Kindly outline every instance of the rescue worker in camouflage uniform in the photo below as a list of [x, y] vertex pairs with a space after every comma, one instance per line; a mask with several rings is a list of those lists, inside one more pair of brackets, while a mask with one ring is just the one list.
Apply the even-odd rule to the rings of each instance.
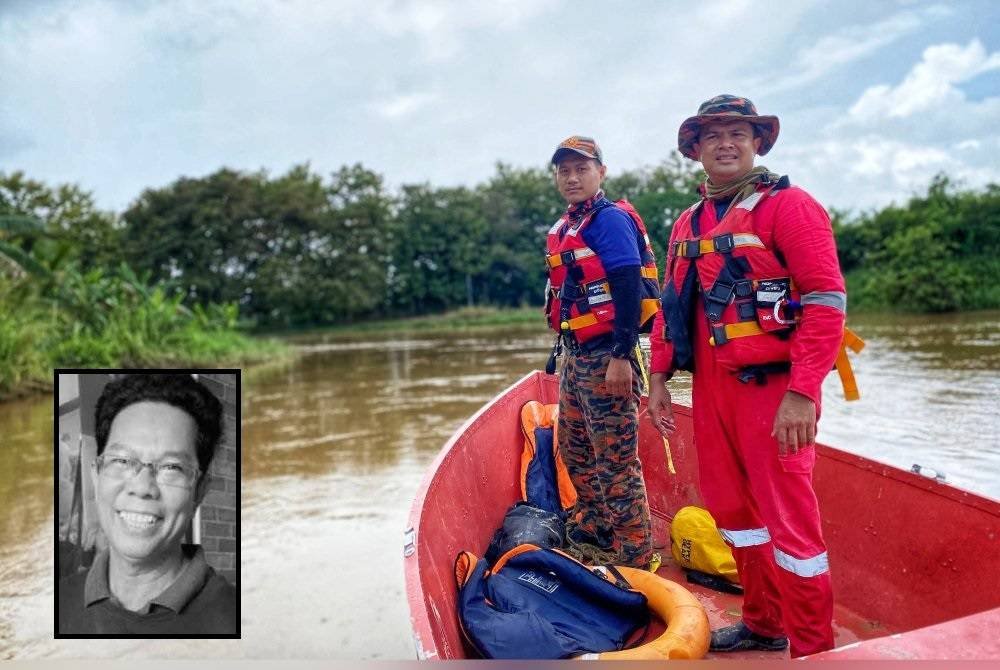
[[549, 231], [547, 246], [549, 281], [546, 310], [550, 326], [560, 334], [557, 346], [567, 351], [561, 371], [557, 433], [559, 451], [578, 494], [577, 504], [567, 523], [567, 551], [584, 561], [647, 567], [653, 555], [648, 504], [637, 449], [637, 415], [641, 377], [637, 349], [640, 321], [650, 324], [657, 307], [658, 290], [655, 263], [642, 220], [628, 202], [611, 203], [600, 188], [606, 172], [600, 148], [592, 138], [573, 136], [559, 144], [551, 159], [556, 185], [567, 204], [567, 211]]
[[755, 155], [765, 155], [777, 139], [780, 124], [775, 116], [760, 115], [748, 99], [724, 94], [708, 100], [679, 129], [678, 148], [685, 157], [700, 161], [709, 179], [700, 187], [701, 199], [682, 214], [672, 228], [665, 273], [662, 310], [653, 325], [649, 419], [664, 436], [675, 428], [666, 381], [678, 369], [693, 372], [692, 408], [702, 498], [734, 554], [744, 594], [741, 622], [713, 631], [710, 651], [785, 650], [797, 657], [833, 648], [833, 599], [827, 554], [812, 476], [822, 380], [835, 364], [844, 334], [846, 295], [830, 221], [824, 208], [806, 192], [761, 166], [754, 167]]

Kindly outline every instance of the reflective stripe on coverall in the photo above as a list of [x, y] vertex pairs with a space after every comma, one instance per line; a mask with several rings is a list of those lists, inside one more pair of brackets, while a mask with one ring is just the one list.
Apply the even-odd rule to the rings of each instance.
[[[743, 622], [753, 631], [768, 636], [788, 635], [793, 657], [833, 648], [833, 597], [818, 507], [811, 480], [816, 448], [808, 447], [791, 456], [778, 457], [778, 442], [771, 434], [777, 409], [787, 390], [793, 390], [815, 401], [819, 417], [821, 381], [831, 369], [842, 337], [844, 314], [842, 307], [822, 300], [804, 301], [802, 316], [790, 342], [791, 372], [769, 374], [764, 385], [741, 383], [731, 371], [718, 366], [702, 299], [695, 300], [692, 337], [694, 364], [692, 405], [701, 490], [705, 503], [727, 541], [731, 544], [744, 590]], [[753, 211], [753, 231], [769, 249], [781, 248], [790, 276], [803, 295], [843, 294], [844, 288], [829, 220], [821, 206], [803, 190], [791, 187], [764, 199]], [[651, 333], [652, 372], [671, 373], [672, 344], [663, 339], [663, 313], [659, 313]], [[701, 236], [710, 236], [716, 220], [713, 206], [701, 206]], [[675, 224], [669, 249], [673, 250], [679, 226]]]

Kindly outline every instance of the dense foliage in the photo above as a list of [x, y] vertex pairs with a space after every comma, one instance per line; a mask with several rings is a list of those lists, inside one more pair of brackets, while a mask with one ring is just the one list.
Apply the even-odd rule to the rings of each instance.
[[[294, 327], [431, 313], [464, 306], [513, 307], [540, 302], [544, 280], [542, 253], [545, 235], [564, 207], [546, 169], [517, 169], [500, 163], [489, 181], [474, 187], [436, 188], [426, 184], [404, 185], [397, 194], [386, 191], [381, 176], [359, 165], [344, 167], [325, 180], [302, 165], [272, 180], [264, 172], [240, 173], [224, 169], [201, 179], [181, 179], [166, 187], [145, 191], [121, 217], [121, 238], [126, 262], [138, 271], [183, 285], [190, 301], [237, 301], [243, 317], [262, 327]], [[676, 157], [660, 166], [610, 177], [605, 187], [610, 198], [629, 197], [642, 211], [662, 254], [666, 227], [691, 200], [698, 177]]]
[[[539, 303], [545, 275], [541, 255], [546, 232], [564, 208], [546, 169], [520, 169], [498, 163], [493, 177], [478, 186], [438, 188], [425, 184], [403, 186], [398, 193], [388, 193], [379, 175], [358, 165], [344, 168], [324, 179], [301, 166], [280, 177], [224, 170], [200, 179], [182, 179], [165, 188], [146, 190], [121, 219], [121, 236], [129, 265], [160, 280], [176, 280], [185, 286], [190, 300], [238, 301], [241, 315], [264, 327], [294, 327], [424, 314], [466, 306], [511, 307]], [[999, 190], [994, 185], [981, 192], [959, 191], [943, 176], [933, 182], [924, 197], [855, 218], [833, 212], [843, 270], [848, 276], [852, 308], [929, 312], [1000, 306], [998, 282]], [[670, 223], [692, 202], [700, 173], [676, 154], [659, 166], [610, 175], [605, 185], [609, 198], [629, 198], [643, 215], [662, 265]]]
[[[97, 210], [91, 196], [74, 185], [50, 187], [17, 174], [0, 174], [0, 361], [0, 392], [55, 365], [167, 364], [194, 361], [215, 362], [246, 355], [254, 347], [236, 333], [236, 322], [265, 329], [337, 324], [433, 313], [464, 307], [513, 307], [540, 304], [544, 282], [543, 246], [546, 232], [564, 209], [547, 170], [497, 165], [493, 177], [477, 186], [440, 188], [418, 183], [390, 193], [380, 175], [360, 165], [344, 167], [325, 178], [300, 165], [280, 176], [223, 169], [202, 178], [182, 178], [167, 186], [145, 190], [121, 216]], [[923, 312], [1000, 307], [1000, 187], [992, 185], [980, 191], [960, 190], [943, 175], [908, 203], [853, 217], [834, 211], [833, 222], [853, 309], [894, 309]], [[643, 215], [662, 266], [669, 225], [692, 200], [701, 173], [676, 154], [659, 166], [610, 175], [604, 187], [610, 198], [628, 197]]]
[[97, 211], [89, 195], [70, 185], [52, 189], [17, 174], [0, 176], [0, 398], [34, 388], [47, 388], [54, 367], [151, 367], [218, 366], [262, 359], [280, 353], [280, 346], [252, 339], [236, 331], [238, 311], [236, 304], [185, 303], [185, 294], [170, 283], [139, 276], [120, 260], [119, 239], [121, 230], [113, 216]]
[[1000, 186], [991, 185], [981, 192], [959, 191], [945, 176], [939, 176], [931, 183], [925, 196], [912, 198], [905, 206], [892, 206], [847, 223], [842, 215], [834, 217], [841, 267], [848, 279], [849, 299], [852, 307], [866, 309], [895, 309], [914, 312], [936, 312], [1000, 307]]

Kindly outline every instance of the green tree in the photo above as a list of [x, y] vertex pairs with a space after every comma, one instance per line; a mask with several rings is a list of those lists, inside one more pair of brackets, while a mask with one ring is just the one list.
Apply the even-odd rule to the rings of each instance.
[[8, 244], [14, 243], [40, 265], [35, 271], [42, 269], [56, 270], [64, 264], [73, 261], [86, 269], [117, 263], [120, 255], [118, 222], [113, 214], [98, 210], [91, 194], [72, 184], [64, 184], [52, 187], [26, 177], [23, 172], [16, 171], [10, 174], [0, 173], [0, 217], [5, 223], [0, 225]]
[[247, 294], [252, 294], [252, 284], [259, 264], [268, 254], [267, 241], [273, 232], [273, 223], [264, 217], [262, 204], [266, 178], [264, 173], [242, 173], [227, 169], [222, 169], [204, 178], [181, 178], [165, 188], [145, 190], [123, 216], [123, 245], [128, 263], [139, 272], [148, 271], [154, 280], [178, 282], [192, 302], [245, 302]]
[[1000, 188], [991, 184], [983, 192], [961, 191], [944, 175], [939, 175], [931, 183], [925, 196], [914, 197], [904, 206], [891, 206], [853, 221], [834, 220], [842, 268], [847, 276], [853, 304], [868, 308], [886, 308], [920, 312], [935, 312], [1000, 306]]
[[566, 208], [556, 189], [550, 171], [538, 169], [518, 169], [498, 162], [495, 175], [477, 190], [483, 200], [486, 218], [490, 223], [483, 251], [486, 263], [485, 283], [479, 287], [479, 293], [489, 303], [502, 306], [517, 306], [527, 304], [539, 304], [543, 301], [546, 270], [544, 259], [545, 239], [548, 231]]
[[394, 238], [389, 288], [392, 307], [406, 314], [418, 314], [476, 304], [486, 298], [490, 281], [487, 258], [489, 225], [482, 201], [476, 192], [463, 187], [434, 189], [428, 185], [403, 186], [396, 228], [399, 233]]
[[385, 307], [393, 199], [386, 193], [381, 176], [359, 165], [342, 168], [332, 175], [328, 185], [302, 170], [269, 185], [266, 200], [269, 208], [278, 208], [269, 218], [275, 221], [273, 236], [267, 246], [267, 261], [261, 264], [247, 307], [259, 322], [270, 325], [305, 325], [343, 322], [381, 314]]

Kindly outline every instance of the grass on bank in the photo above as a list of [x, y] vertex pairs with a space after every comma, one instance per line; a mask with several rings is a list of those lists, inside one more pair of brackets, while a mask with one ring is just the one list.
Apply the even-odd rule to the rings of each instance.
[[348, 338], [355, 335], [366, 334], [408, 333], [412, 332], [431, 333], [474, 330], [480, 328], [489, 328], [506, 326], [517, 327], [536, 327], [543, 330], [545, 326], [540, 305], [514, 308], [484, 307], [466, 307], [442, 313], [422, 316], [368, 321], [282, 333], [291, 339], [308, 338], [320, 334], [335, 338], [341, 337]]
[[142, 368], [235, 367], [287, 358], [293, 355], [291, 348], [277, 341], [250, 337], [235, 328], [236, 308], [232, 306], [189, 309], [182, 305], [180, 296], [169, 294], [160, 287], [148, 288], [114, 275], [104, 275], [84, 284], [68, 282], [61, 287], [63, 294], [59, 300], [44, 298], [37, 294], [0, 293], [0, 400], [51, 390], [52, 370], [58, 367], [100, 368]]

